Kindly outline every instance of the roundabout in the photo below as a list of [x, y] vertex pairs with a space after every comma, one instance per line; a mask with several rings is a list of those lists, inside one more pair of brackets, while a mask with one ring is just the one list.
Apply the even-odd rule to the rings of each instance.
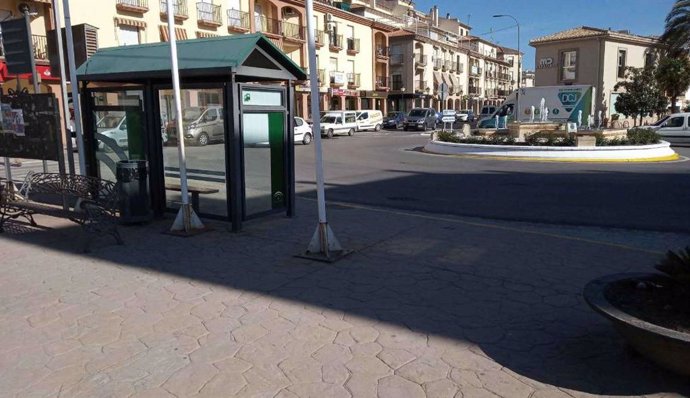
[[589, 147], [574, 147], [515, 145], [469, 144], [445, 142], [431, 139], [424, 147], [424, 152], [442, 155], [450, 155], [511, 160], [551, 161], [562, 162], [667, 162], [682, 159], [671, 147], [669, 142], [663, 141], [657, 144], [645, 145], [632, 145]]

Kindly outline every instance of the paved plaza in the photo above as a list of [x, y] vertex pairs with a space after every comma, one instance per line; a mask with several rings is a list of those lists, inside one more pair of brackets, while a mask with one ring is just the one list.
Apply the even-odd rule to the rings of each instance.
[[332, 227], [345, 246], [356, 252], [336, 264], [319, 263], [293, 257], [304, 249], [315, 226], [315, 202], [301, 198], [294, 220], [279, 216], [247, 223], [244, 233], [227, 233], [227, 224], [212, 224], [213, 232], [185, 239], [162, 233], [172, 222], [165, 219], [143, 227], [122, 227], [127, 246], [115, 246], [108, 238], [98, 242], [90, 255], [79, 253], [81, 230], [59, 220], [39, 216], [40, 229], [15, 222], [0, 238], [0, 394], [4, 397], [423, 397], [491, 397], [684, 396], [690, 394], [690, 383], [646, 361], [627, 348], [608, 324], [585, 305], [580, 291], [588, 280], [608, 273], [649, 270], [664, 250], [686, 245], [689, 235], [510, 223], [335, 204], [328, 207]]

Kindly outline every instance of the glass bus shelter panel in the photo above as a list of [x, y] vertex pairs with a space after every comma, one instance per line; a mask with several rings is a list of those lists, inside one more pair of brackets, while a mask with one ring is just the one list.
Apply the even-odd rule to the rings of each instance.
[[172, 90], [159, 90], [159, 97], [162, 133], [164, 138], [163, 157], [166, 197], [166, 206], [171, 209], [177, 209], [181, 206], [179, 157], [177, 144], [179, 139], [184, 139], [186, 156], [187, 178], [191, 199], [198, 199], [198, 213], [206, 215], [228, 218], [227, 191], [226, 187], [225, 130], [223, 115], [223, 101], [222, 88], [211, 89], [185, 89], [181, 91], [183, 132], [178, 135], [173, 94]]
[[285, 127], [285, 114], [281, 112], [247, 112], [242, 115], [243, 128], [245, 196], [244, 216], [248, 217], [286, 207], [286, 189], [284, 164], [285, 160], [284, 135]]
[[137, 109], [130, 108], [121, 110], [99, 110], [97, 106], [93, 116], [96, 124], [95, 133], [96, 157], [100, 178], [116, 182], [116, 165], [119, 160], [146, 160], [144, 141], [145, 135], [143, 112]]

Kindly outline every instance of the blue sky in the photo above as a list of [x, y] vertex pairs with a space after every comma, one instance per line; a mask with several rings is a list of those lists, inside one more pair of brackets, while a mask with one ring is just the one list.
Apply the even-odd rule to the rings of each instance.
[[444, 16], [448, 13], [466, 23], [470, 14], [469, 24], [473, 27], [472, 33], [513, 48], [517, 48], [517, 33], [512, 20], [507, 18], [491, 18], [495, 14], [511, 14], [520, 21], [521, 31], [520, 49], [525, 53], [524, 69], [534, 69], [534, 49], [528, 45], [530, 39], [570, 28], [584, 25], [601, 28], [628, 29], [633, 33], [643, 35], [662, 34], [664, 26], [664, 20], [675, 1], [671, 0], [526, 0], [519, 1], [511, 0], [415, 0], [416, 8], [425, 12], [429, 11], [434, 4], [439, 5], [439, 15]]

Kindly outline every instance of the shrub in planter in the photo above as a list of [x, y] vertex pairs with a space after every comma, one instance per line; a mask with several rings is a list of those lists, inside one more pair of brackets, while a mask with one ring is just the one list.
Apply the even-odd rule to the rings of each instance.
[[542, 131], [535, 133], [526, 138], [526, 144], [532, 146], [575, 146], [576, 144], [574, 137], [563, 137], [557, 136], [551, 132], [545, 132]]
[[638, 127], [627, 130], [627, 139], [631, 145], [643, 145], [658, 144], [661, 140], [661, 136], [657, 133], [649, 129], [641, 128]]
[[459, 137], [452, 132], [445, 131], [441, 131], [437, 133], [437, 140], [444, 142], [459, 143], [460, 141], [460, 137]]

